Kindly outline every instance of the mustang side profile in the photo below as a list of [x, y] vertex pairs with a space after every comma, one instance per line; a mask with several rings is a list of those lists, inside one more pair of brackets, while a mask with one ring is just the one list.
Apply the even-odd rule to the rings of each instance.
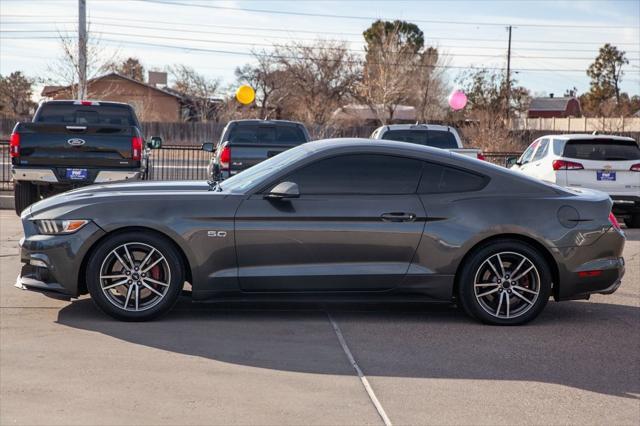
[[170, 311], [188, 281], [193, 300], [318, 299], [455, 301], [468, 314], [488, 324], [518, 325], [536, 318], [551, 296], [556, 300], [587, 299], [594, 293], [608, 294], [617, 290], [624, 272], [624, 236], [611, 212], [612, 200], [598, 191], [565, 189], [492, 164], [434, 148], [394, 141], [353, 139], [315, 141], [292, 148], [222, 182], [134, 182], [97, 185], [67, 192], [34, 204], [21, 214], [25, 236], [20, 243], [23, 266], [16, 287], [75, 297], [88, 292], [99, 308], [116, 319], [133, 321], [148, 320]]

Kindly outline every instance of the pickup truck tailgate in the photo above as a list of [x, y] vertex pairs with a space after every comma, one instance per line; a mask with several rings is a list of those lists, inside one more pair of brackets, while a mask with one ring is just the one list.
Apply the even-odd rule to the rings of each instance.
[[20, 155], [15, 164], [29, 166], [45, 165], [50, 166], [85, 166], [111, 168], [129, 168], [139, 166], [140, 162], [132, 159], [132, 139], [138, 135], [134, 127], [130, 126], [108, 125], [71, 125], [40, 123], [21, 123], [17, 129], [20, 136]]

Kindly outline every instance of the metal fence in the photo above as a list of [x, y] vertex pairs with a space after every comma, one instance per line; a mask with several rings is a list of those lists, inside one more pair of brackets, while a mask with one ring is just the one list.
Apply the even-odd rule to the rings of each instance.
[[212, 153], [206, 152], [201, 150], [200, 146], [186, 146], [164, 146], [160, 149], [151, 150], [149, 173], [149, 179], [154, 180], [204, 180], [208, 178], [207, 167]]
[[9, 191], [13, 190], [13, 184], [11, 178], [9, 146], [9, 141], [5, 140], [0, 140], [0, 191]]
[[[207, 166], [210, 160], [211, 154], [203, 151], [196, 145], [166, 145], [159, 149], [151, 150], [149, 173], [149, 179], [154, 180], [204, 180], [208, 178]], [[11, 164], [9, 152], [9, 141], [0, 139], [0, 191], [9, 191], [14, 189], [10, 171]], [[521, 154], [517, 152], [485, 152], [484, 155], [486, 160], [498, 165], [504, 166], [507, 157]]]

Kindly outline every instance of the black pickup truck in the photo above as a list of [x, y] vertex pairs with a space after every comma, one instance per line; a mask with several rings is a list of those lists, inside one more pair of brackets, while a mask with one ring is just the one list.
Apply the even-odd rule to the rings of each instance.
[[132, 107], [123, 102], [66, 101], [50, 101], [41, 103], [31, 122], [17, 123], [10, 138], [10, 152], [15, 195], [15, 210], [19, 214], [30, 205], [42, 198], [74, 188], [88, 185], [130, 179], [146, 179], [149, 148], [159, 148], [163, 140], [155, 136], [145, 143], [139, 122]]
[[303, 123], [281, 120], [249, 120], [231, 120], [224, 129], [217, 147], [214, 143], [204, 143], [201, 149], [213, 153], [208, 170], [209, 174], [213, 180], [223, 180], [275, 155], [306, 142], [310, 140], [309, 134]]

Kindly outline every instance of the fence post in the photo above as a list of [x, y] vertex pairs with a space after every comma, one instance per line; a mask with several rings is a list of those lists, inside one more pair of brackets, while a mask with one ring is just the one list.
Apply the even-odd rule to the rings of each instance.
[[571, 130], [571, 116], [568, 116], [567, 119], [567, 130], [570, 134]]
[[587, 117], [585, 116], [583, 117], [584, 125], [584, 132], [588, 131], [587, 130]]

